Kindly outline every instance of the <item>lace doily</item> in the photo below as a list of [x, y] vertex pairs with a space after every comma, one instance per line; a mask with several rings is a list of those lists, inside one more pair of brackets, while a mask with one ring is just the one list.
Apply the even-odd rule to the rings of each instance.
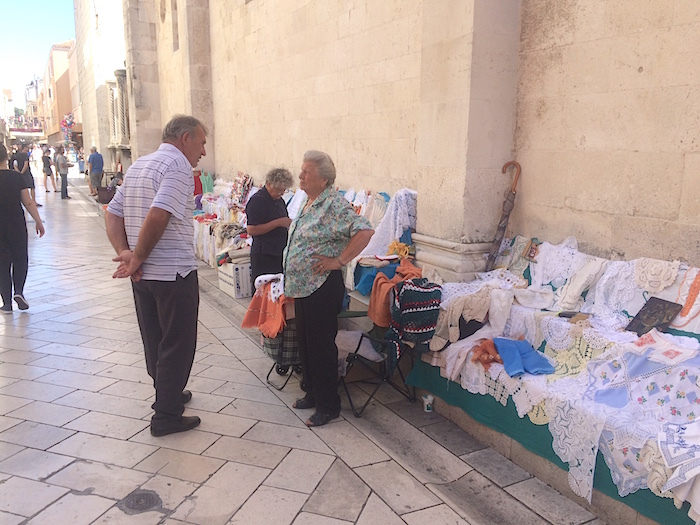
[[577, 250], [577, 244], [575, 238], [569, 237], [565, 241], [558, 245], [553, 245], [547, 242], [542, 243], [539, 247], [539, 252], [537, 257], [537, 261], [530, 264], [531, 285], [538, 286], [546, 285], [551, 283], [555, 288], [559, 288], [586, 263], [587, 256]]
[[556, 315], [549, 312], [534, 311], [533, 309], [514, 304], [511, 308], [509, 317], [504, 328], [504, 336], [514, 339], [523, 338], [532, 344], [535, 349], [539, 349], [544, 339], [540, 327], [542, 318]]
[[635, 284], [639, 287], [651, 293], [658, 293], [674, 283], [676, 279], [681, 261], [676, 260], [671, 262], [647, 258], [641, 258], [636, 260], [634, 279]]
[[636, 287], [634, 280], [634, 261], [611, 261], [603, 275], [595, 287], [595, 302], [591, 305], [586, 302], [581, 310], [586, 313], [591, 313], [600, 318], [602, 324], [608, 319], [614, 320], [620, 316], [628, 303], [634, 298]]
[[399, 239], [403, 234], [405, 230], [411, 228], [416, 229], [416, 215], [417, 191], [405, 188], [396, 192], [390, 201], [383, 218], [375, 230], [375, 232], [370, 241], [360, 255], [363, 256], [386, 255], [387, 249], [391, 241]]
[[546, 386], [547, 380], [547, 376], [543, 375], [534, 375], [528, 374], [518, 377], [511, 378], [504, 370], [498, 377], [499, 381], [503, 383], [514, 402], [519, 417], [522, 418], [536, 405], [544, 401], [547, 394]]
[[[495, 379], [478, 363], [472, 363], [468, 358], [460, 371], [460, 385], [472, 394], [489, 395], [498, 401], [501, 405], [506, 406], [508, 401], [509, 393], [506, 387], [501, 383]], [[490, 372], [495, 368], [503, 370], [502, 365], [492, 364]]]
[[482, 289], [487, 283], [480, 280], [474, 280], [466, 283], [448, 282], [442, 284], [443, 293], [440, 307], [445, 310], [448, 310], [454, 300], [465, 295], [471, 295]]
[[592, 413], [588, 410], [576, 405], [577, 401], [564, 399], [558, 397], [547, 399], [545, 404], [547, 412], [550, 416], [549, 429], [553, 437], [552, 447], [558, 457], [569, 465], [568, 482], [574, 493], [591, 501], [595, 463], [600, 436], [604, 427], [605, 414], [597, 413]]
[[648, 471], [647, 482], [647, 486], [656, 496], [667, 498], [672, 498], [673, 494], [669, 491], [663, 490], [663, 487], [672, 473], [672, 470], [666, 466], [659, 448], [657, 440], [650, 439], [641, 450], [639, 454], [639, 460]]

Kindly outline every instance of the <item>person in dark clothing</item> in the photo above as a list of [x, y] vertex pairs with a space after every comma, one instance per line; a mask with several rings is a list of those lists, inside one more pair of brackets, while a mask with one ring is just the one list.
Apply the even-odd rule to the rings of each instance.
[[16, 302], [20, 310], [26, 310], [30, 306], [23, 295], [28, 269], [28, 236], [25, 217], [22, 204], [34, 219], [36, 224], [36, 232], [42, 237], [45, 232], [44, 227], [35, 202], [30, 195], [26, 179], [18, 171], [8, 169], [8, 154], [4, 145], [0, 142], [0, 294], [4, 303], [0, 310], [5, 314], [12, 314], [12, 298]]
[[307, 426], [323, 426], [340, 415], [340, 398], [338, 394], [338, 351], [335, 341], [338, 329], [337, 315], [341, 312], [345, 291], [341, 269], [365, 248], [374, 232], [369, 221], [356, 213], [351, 204], [333, 187], [336, 177], [336, 170], [330, 155], [320, 151], [310, 150], [304, 154], [298, 186], [307, 194], [306, 202], [290, 227], [288, 244], [284, 258], [284, 296], [294, 298], [298, 342], [305, 382], [309, 386], [306, 395], [294, 402], [293, 409], [317, 409], [306, 422]]
[[33, 176], [31, 172], [30, 165], [29, 156], [26, 151], [26, 145], [20, 144], [16, 153], [12, 157], [9, 168], [20, 172], [25, 180], [26, 186], [29, 189], [31, 198], [35, 201], [36, 206], [41, 207], [42, 205], [36, 202], [35, 189], [35, 184]]
[[275, 274], [282, 273], [282, 260], [284, 248], [286, 247], [288, 228], [291, 223], [282, 194], [293, 185], [293, 177], [287, 169], [277, 168], [270, 171], [266, 176], [266, 185], [250, 198], [246, 207], [247, 223], [247, 232], [252, 236], [253, 240], [251, 251], [251, 267], [253, 284], [258, 276], [265, 274]]
[[50, 192], [49, 191], [47, 183], [47, 179], [50, 179], [53, 187], [54, 192], [58, 192], [56, 187], [54, 175], [52, 169], [53, 161], [51, 160], [50, 153], [48, 147], [43, 153], [42, 157], [44, 178], [44, 184], [46, 192]]

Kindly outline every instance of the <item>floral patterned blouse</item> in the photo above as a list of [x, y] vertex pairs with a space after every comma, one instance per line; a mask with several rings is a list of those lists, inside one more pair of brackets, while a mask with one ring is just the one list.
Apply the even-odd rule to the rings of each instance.
[[358, 215], [349, 202], [338, 192], [329, 187], [323, 190], [307, 210], [300, 213], [290, 226], [288, 241], [284, 256], [285, 296], [296, 298], [307, 297], [320, 288], [331, 272], [316, 274], [312, 273], [313, 255], [320, 255], [330, 257], [338, 257], [346, 247], [352, 237], [359, 231], [373, 229], [367, 218]]

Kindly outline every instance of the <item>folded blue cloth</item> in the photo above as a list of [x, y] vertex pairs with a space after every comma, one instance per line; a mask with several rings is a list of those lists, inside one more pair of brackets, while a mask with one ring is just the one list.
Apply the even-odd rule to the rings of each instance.
[[510, 377], [515, 377], [521, 375], [526, 372], [533, 374], [550, 374], [554, 372], [554, 368], [549, 362], [544, 355], [537, 351], [525, 340], [515, 340], [503, 338], [494, 338], [494, 344], [503, 361], [504, 368]]
[[356, 266], [354, 277], [355, 277], [355, 289], [359, 291], [362, 295], [366, 296], [370, 295], [376, 275], [380, 272], [385, 274], [389, 279], [393, 278], [399, 265], [398, 263], [391, 263], [383, 268]]

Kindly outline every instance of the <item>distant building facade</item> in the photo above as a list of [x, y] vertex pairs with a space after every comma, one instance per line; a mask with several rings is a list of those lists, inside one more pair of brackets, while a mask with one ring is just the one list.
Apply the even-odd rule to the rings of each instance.
[[[75, 41], [71, 41], [55, 44], [51, 47], [37, 104], [43, 120], [43, 140], [53, 146], [64, 143], [64, 134], [62, 128], [62, 123], [67, 115], [72, 115], [73, 105], [71, 98], [71, 82], [69, 69], [70, 53]], [[72, 132], [77, 133], [81, 131], [79, 124], [75, 124]]]
[[101, 152], [105, 160], [105, 169], [109, 171], [115, 169], [118, 161], [122, 163], [125, 169], [131, 164], [131, 152], [129, 142], [128, 107], [126, 87], [125, 56], [125, 40], [122, 7], [120, 3], [112, 0], [74, 0], [76, 35], [76, 58], [79, 83], [84, 146], [86, 150], [94, 146]]

